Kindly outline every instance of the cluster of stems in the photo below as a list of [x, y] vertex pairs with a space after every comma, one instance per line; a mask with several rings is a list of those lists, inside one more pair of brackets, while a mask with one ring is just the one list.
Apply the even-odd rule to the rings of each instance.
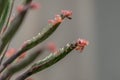
[[[16, 49], [12, 49], [8, 50], [9, 45], [12, 39], [21, 26], [22, 23], [27, 14], [30, 9], [39, 9], [39, 5], [37, 3], [33, 3], [32, 0], [23, 0], [23, 4], [19, 5], [17, 9], [17, 13], [14, 18], [11, 18], [12, 11], [15, 0], [0, 0], [0, 80], [11, 80], [12, 76], [16, 73], [20, 71], [30, 64], [33, 63], [33, 65], [31, 66], [25, 71], [21, 74], [17, 76], [16, 76], [15, 80], [31, 80], [30, 76], [47, 68], [59, 61], [67, 55], [73, 50], [75, 49], [76, 50], [83, 51], [84, 47], [85, 47], [88, 45], [88, 41], [87, 41], [83, 39], [79, 39], [73, 42], [69, 43], [66, 44], [63, 48], [57, 49], [56, 48], [54, 44], [46, 45], [43, 46], [38, 49], [30, 52], [27, 51], [32, 49], [32, 48], [46, 40], [53, 32], [55, 32], [60, 25], [64, 20], [65, 18], [69, 19], [73, 19], [71, 18], [72, 14], [72, 11], [66, 10], [62, 10], [61, 13], [56, 15], [54, 19], [48, 21], [48, 25], [35, 36], [31, 39], [24, 42], [21, 47], [17, 50]], [[33, 61], [42, 53], [46, 50], [50, 49], [51, 53], [43, 59], [36, 62]]]

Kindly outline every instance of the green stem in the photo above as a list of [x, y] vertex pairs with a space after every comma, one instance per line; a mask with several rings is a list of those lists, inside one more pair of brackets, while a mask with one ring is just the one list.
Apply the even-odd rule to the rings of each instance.
[[[2, 27], [1, 25], [2, 29], [1, 32], [1, 36], [2, 35], [9, 25], [10, 15], [11, 17], [12, 9], [14, 4], [14, 0], [11, 0], [10, 3], [7, 8], [10, 8], [7, 13], [6, 11], [8, 10], [6, 9], [5, 14], [8, 13], [8, 18], [6, 20], [5, 17], [6, 15], [3, 16], [5, 20], [6, 23], [5, 26]], [[9, 46], [10, 41], [9, 43], [8, 41], [8, 44], [5, 46], [4, 51], [3, 51], [1, 56], [0, 57], [0, 66], [1, 64], [7, 50]], [[4, 20], [3, 19], [3, 21], [4, 21]]]
[[34, 64], [34, 65], [21, 75], [14, 80], [24, 80], [28, 77], [32, 75], [45, 69], [51, 66], [62, 59], [69, 53], [74, 49], [75, 49], [77, 45], [75, 44], [77, 43], [70, 43], [72, 44], [68, 44], [63, 48], [62, 48], [58, 51], [54, 53], [52, 53], [48, 56], [42, 60], [41, 60], [38, 62]]
[[0, 48], [0, 55], [4, 49], [6, 45], [13, 37], [20, 27], [20, 26], [22, 23], [28, 10], [30, 7], [28, 6], [27, 5], [26, 9], [25, 9], [20, 13], [18, 13], [18, 14], [11, 23], [7, 30], [5, 31], [1, 37], [1, 40], [0, 45], [1, 43]]
[[[3, 27], [5, 29], [7, 27], [8, 27], [9, 20], [11, 15], [14, 2], [14, 0], [10, 0], [7, 5], [6, 7], [5, 5], [5, 8], [1, 17], [0, 26], [0, 33]], [[2, 33], [3, 33], [3, 32], [2, 31]]]
[[8, 5], [9, 1], [10, 0], [0, 0], [0, 20], [3, 13], [6, 6]]
[[[30, 49], [34, 47], [49, 37], [57, 28], [60, 24], [62, 22], [60, 22], [55, 25], [49, 24], [48, 27], [43, 29], [41, 33], [40, 33], [35, 37], [33, 37], [33, 39], [27, 41], [22, 48], [18, 51], [12, 56], [8, 59], [1, 65], [4, 67], [1, 68], [0, 66], [0, 72], [1, 72], [10, 64], [19, 56], [23, 53]], [[65, 18], [64, 16], [63, 19]]]
[[27, 66], [31, 63], [32, 63], [42, 52], [43, 54], [44, 48], [40, 48], [42, 49], [38, 49], [33, 52], [29, 53], [28, 54], [25, 58], [21, 59], [21, 61], [17, 60], [12, 64], [7, 67], [5, 71], [4, 71], [0, 77], [0, 80], [5, 80], [11, 76], [12, 75], [21, 70]]

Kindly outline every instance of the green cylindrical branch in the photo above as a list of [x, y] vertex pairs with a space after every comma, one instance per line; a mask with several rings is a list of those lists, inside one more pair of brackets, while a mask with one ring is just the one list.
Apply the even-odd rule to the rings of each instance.
[[[11, 16], [12, 10], [14, 4], [14, 0], [10, 0], [8, 5], [5, 7], [4, 12], [2, 15], [1, 21], [0, 24], [0, 34], [2, 37], [2, 35], [5, 31], [9, 25], [9, 21]], [[2, 50], [2, 52], [0, 56], [0, 64], [1, 66], [2, 59], [3, 59], [7, 49], [9, 45], [9, 42], [8, 44], [7, 42], [8, 45], [5, 46], [4, 50]]]
[[1, 40], [0, 45], [1, 43], [0, 48], [0, 55], [4, 49], [6, 44], [11, 40], [17, 31], [20, 27], [21, 23], [22, 23], [27, 12], [30, 7], [31, 6], [27, 5], [26, 6], [22, 12], [18, 13], [18, 14], [11, 23], [9, 27], [3, 34], [1, 37]]
[[34, 66], [31, 67], [25, 72], [21, 75], [16, 78], [15, 80], [24, 80], [28, 77], [38, 72], [40, 72], [40, 71], [45, 69], [51, 66], [62, 59], [74, 49], [81, 51], [83, 51], [84, 47], [86, 47], [88, 45], [88, 41], [81, 39], [79, 39], [75, 42], [67, 44], [64, 48], [58, 49], [60, 50], [53, 52], [55, 53], [52, 53], [48, 56], [42, 60], [41, 60], [36, 63], [32, 65]]
[[9, 1], [10, 0], [0, 0], [0, 19], [1, 17], [3, 12], [6, 6], [8, 5]]
[[[4, 30], [4, 28], [5, 30], [8, 25], [10, 17], [12, 11], [14, 0], [0, 0], [0, 7], [1, 5], [0, 10], [1, 14], [0, 19], [0, 31], [1, 33], [1, 29], [4, 27], [3, 31]], [[33, 0], [24, 0], [24, 3], [25, 5], [31, 2]], [[4, 5], [5, 5], [5, 6], [4, 7]]]
[[10, 43], [8, 43], [5, 47], [1, 55], [0, 56], [0, 66], [2, 62], [8, 49]]
[[8, 25], [10, 16], [11, 16], [11, 14], [13, 6], [14, 0], [10, 0], [6, 6], [5, 7], [3, 12], [1, 16], [0, 23], [0, 33], [2, 29], [4, 26], [4, 30]]
[[[40, 34], [39, 32], [38, 35], [34, 37], [30, 40], [27, 40], [23, 46], [23, 48], [22, 46], [20, 50], [16, 52], [17, 53], [12, 56], [1, 65], [5, 66], [2, 68], [0, 68], [0, 72], [2, 72], [7, 66], [7, 65], [11, 64], [14, 60], [24, 52], [34, 47], [49, 37], [58, 27], [61, 23], [62, 22], [59, 22], [57, 23], [53, 25], [54, 24], [50, 24], [45, 28], [43, 28], [43, 29]], [[61, 18], [63, 19], [66, 17], [62, 15], [61, 14]]]
[[38, 35], [34, 37], [30, 40], [27, 40], [25, 44], [26, 44], [25, 47], [24, 47], [20, 50], [24, 51], [28, 50], [32, 48], [40, 43], [46, 39], [59, 27], [60, 23], [59, 23], [55, 25], [49, 24], [46, 28], [42, 28], [44, 29], [39, 33], [38, 34]]
[[36, 63], [30, 68], [25, 72], [21, 74], [23, 75], [21, 75], [17, 78], [14, 80], [24, 80], [28, 77], [40, 71], [49, 67], [57, 62], [63, 58], [74, 49], [75, 49], [77, 45], [75, 44], [77, 43], [69, 43], [71, 44], [67, 44], [64, 48], [59, 49], [59, 51], [57, 51], [54, 53], [52, 53], [48, 56], [42, 60], [41, 60]]
[[[23, 51], [29, 50], [30, 49], [37, 45], [48, 38], [52, 33], [54, 33], [57, 28], [58, 28], [62, 21], [60, 22], [55, 23], [57, 24], [52, 24], [50, 23], [46, 26], [48, 27], [43, 28], [43, 30], [39, 33], [38, 34], [38, 35], [34, 37], [30, 40], [27, 40], [24, 47], [20, 49]], [[62, 19], [66, 18], [66, 16], [60, 15], [61, 19], [64, 20]]]
[[[44, 48], [38, 49], [33, 52], [32, 52], [31, 53], [29, 52], [29, 53], [27, 53], [27, 54], [26, 53], [23, 53], [23, 54], [26, 54], [27, 56], [26, 57], [23, 55], [23, 56], [21, 55], [22, 57], [18, 57], [18, 59], [16, 59], [16, 61], [12, 64], [8, 66], [5, 71], [3, 72], [2, 75], [0, 76], [0, 80], [5, 80], [13, 75], [14, 74], [24, 68], [34, 61], [40, 54], [43, 53], [44, 50]], [[27, 54], [28, 54], [28, 55]], [[24, 57], [25, 57], [25, 58]]]

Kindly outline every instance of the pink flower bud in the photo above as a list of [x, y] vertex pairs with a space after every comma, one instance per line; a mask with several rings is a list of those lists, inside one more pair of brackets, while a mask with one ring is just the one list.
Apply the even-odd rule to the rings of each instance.
[[19, 5], [17, 8], [17, 10], [20, 14], [24, 9], [25, 7], [23, 5]]
[[16, 53], [16, 49], [12, 48], [10, 49], [6, 52], [5, 56], [9, 58], [10, 57]]
[[56, 15], [54, 19], [56, 23], [62, 22], [62, 19], [60, 15]]
[[54, 25], [58, 23], [61, 23], [62, 21], [62, 19], [60, 15], [56, 15], [54, 19], [55, 20], [48, 20], [48, 23], [50, 23]]
[[57, 51], [57, 47], [56, 47], [55, 43], [51, 42], [52, 43], [48, 43], [47, 48], [52, 52], [56, 52]]
[[62, 15], [63, 15], [67, 17], [70, 17], [72, 15], [72, 11], [67, 10], [63, 10], [61, 11]]
[[78, 51], [82, 52], [84, 48], [85, 47], [90, 43], [86, 40], [82, 39], [78, 39], [77, 41], [77, 45], [76, 50], [80, 50]]

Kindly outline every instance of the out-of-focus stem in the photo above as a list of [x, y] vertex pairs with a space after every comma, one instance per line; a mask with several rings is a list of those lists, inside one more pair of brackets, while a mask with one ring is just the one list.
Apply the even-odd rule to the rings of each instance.
[[29, 55], [19, 61], [19, 57], [18, 60], [16, 60], [13, 64], [9, 65], [6, 69], [2, 74], [0, 77], [0, 80], [5, 80], [14, 74], [27, 66], [31, 63], [42, 53], [43, 53], [44, 49], [45, 48], [40, 48], [42, 49], [38, 49], [33, 52], [30, 53], [30, 52], [27, 54]]
[[20, 26], [22, 23], [27, 12], [30, 7], [28, 4], [25, 9], [20, 13], [18, 13], [18, 14], [11, 23], [9, 27], [3, 34], [1, 37], [0, 48], [0, 55], [4, 49], [6, 45], [13, 37], [17, 31], [20, 27]]

